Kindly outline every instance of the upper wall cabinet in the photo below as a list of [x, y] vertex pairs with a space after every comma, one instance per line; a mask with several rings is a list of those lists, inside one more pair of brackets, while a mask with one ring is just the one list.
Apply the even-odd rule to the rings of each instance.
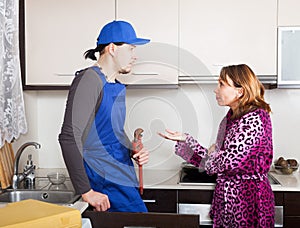
[[86, 50], [96, 47], [96, 40], [102, 26], [115, 18], [115, 4], [114, 0], [107, 0], [103, 1], [95, 0], [89, 0], [88, 3], [78, 0], [24, 0], [25, 6], [25, 52], [26, 72], [25, 85], [36, 86], [58, 86], [70, 85], [76, 71], [83, 68], [91, 65], [93, 63], [84, 59], [83, 54]]
[[146, 0], [125, 0], [117, 0], [116, 9], [116, 19], [130, 21], [135, 28], [138, 36], [145, 38], [149, 38], [152, 41], [146, 45], [138, 46], [136, 50], [137, 61], [133, 68], [130, 76], [126, 75], [118, 78], [119, 80], [127, 84], [142, 84], [153, 85], [157, 84], [178, 85], [178, 11], [179, 4], [178, 0], [154, 0], [150, 1]]
[[278, 0], [278, 26], [300, 26], [300, 12], [299, 14], [300, 6], [300, 1], [298, 0]]
[[300, 7], [300, 0], [278, 0], [278, 62], [278, 88], [300, 88], [300, 67], [299, 63], [300, 53], [300, 15], [299, 11]]
[[[241, 63], [247, 63], [257, 75], [270, 76], [277, 75], [276, 58], [277, 36], [277, 1], [271, 0], [177, 0], [149, 0], [90, 0], [87, 4], [80, 0], [24, 0], [25, 8], [25, 66], [26, 72], [25, 85], [32, 86], [69, 86], [74, 77], [74, 73], [78, 70], [90, 66], [94, 62], [84, 59], [83, 54], [86, 50], [96, 47], [96, 40], [100, 30], [104, 24], [115, 19], [130, 21], [136, 30], [138, 36], [151, 39], [151, 43], [136, 47], [137, 61], [133, 68], [131, 75], [122, 76], [118, 79], [126, 84], [157, 84], [178, 85], [178, 75], [207, 76], [207, 80], [219, 75], [220, 68], [225, 65]], [[280, 5], [286, 1], [292, 2], [292, 0], [278, 0]]]
[[179, 23], [180, 32], [179, 45], [180, 49], [179, 68], [185, 70], [186, 74], [190, 75], [201, 76], [213, 75], [218, 76], [222, 66], [231, 64], [246, 63], [259, 75], [276, 75], [277, 13], [277, 3], [273, 0], [247, 0], [243, 1], [237, 0], [180, 0], [180, 14]]
[[134, 66], [131, 77], [127, 75], [118, 79], [126, 84], [178, 84], [178, 0], [168, 0], [162, 1], [156, 0], [150, 1], [142, 0], [138, 1], [134, 0], [90, 0], [87, 5], [83, 0], [38, 0], [24, 0], [25, 6], [25, 46], [26, 54], [25, 58], [26, 66], [26, 72], [25, 85], [30, 86], [68, 86], [74, 77], [74, 73], [78, 70], [91, 65], [94, 62], [83, 59], [83, 53], [87, 50], [96, 47], [96, 40], [100, 30], [104, 24], [115, 19], [128, 21], [132, 23], [136, 30], [138, 36], [151, 39], [151, 43], [137, 47], [136, 52], [138, 60]]
[[300, 67], [299, 63], [300, 55], [300, 27], [288, 27], [279, 27], [278, 30], [278, 88], [300, 88]]

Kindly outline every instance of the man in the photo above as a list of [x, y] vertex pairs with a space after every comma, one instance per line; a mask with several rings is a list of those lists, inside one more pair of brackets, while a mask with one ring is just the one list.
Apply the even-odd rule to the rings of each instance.
[[[95, 65], [77, 72], [69, 91], [64, 120], [59, 139], [64, 159], [73, 185], [77, 193], [81, 194], [83, 199], [98, 211], [107, 211], [146, 212], [147, 210], [140, 196], [137, 188], [138, 184], [133, 164], [132, 157], [140, 165], [147, 163], [149, 158], [149, 152], [143, 147], [138, 153], [131, 155], [131, 143], [125, 133], [124, 126], [126, 111], [125, 101], [126, 87], [115, 79], [118, 75], [129, 73], [136, 58], [134, 51], [136, 45], [147, 44], [151, 40], [138, 38], [131, 24], [124, 21], [114, 21], [105, 25], [98, 36], [96, 48], [85, 51], [85, 57], [96, 61]], [[99, 52], [99, 57], [94, 56]]]

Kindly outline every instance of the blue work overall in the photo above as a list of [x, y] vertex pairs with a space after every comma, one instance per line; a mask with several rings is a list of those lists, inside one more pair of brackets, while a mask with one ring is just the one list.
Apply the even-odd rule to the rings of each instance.
[[83, 146], [84, 165], [93, 190], [108, 195], [111, 207], [108, 211], [115, 212], [148, 212], [142, 200], [138, 190], [138, 183], [135, 171], [128, 147], [126, 137], [124, 130], [124, 125], [126, 113], [125, 99], [126, 89], [125, 85], [118, 83], [108, 83], [99, 68], [93, 67], [101, 79], [103, 84], [103, 95], [101, 103]]

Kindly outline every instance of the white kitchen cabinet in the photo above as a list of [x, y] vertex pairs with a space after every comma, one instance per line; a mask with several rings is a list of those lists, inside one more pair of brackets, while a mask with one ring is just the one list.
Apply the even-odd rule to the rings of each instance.
[[154, 0], [150, 1], [146, 0], [125, 0], [117, 0], [116, 9], [116, 15], [118, 20], [125, 20], [131, 22], [136, 30], [138, 37], [148, 38], [152, 41], [146, 45], [138, 46], [136, 49], [137, 60], [132, 70], [132, 74], [128, 78], [128, 74], [118, 79], [127, 84], [163, 84], [174, 85], [178, 84], [178, 14], [179, 0]]
[[300, 52], [300, 16], [299, 12], [300, 8], [300, 1], [296, 0], [278, 0], [278, 64], [278, 88], [300, 88], [300, 68], [299, 64]]
[[300, 55], [300, 26], [296, 27], [279, 27], [278, 30], [278, 88], [300, 88], [300, 67], [299, 63]]
[[187, 75], [205, 76], [210, 75], [218, 76], [222, 66], [232, 64], [246, 63], [259, 75], [276, 75], [277, 14], [277, 3], [273, 0], [247, 0], [243, 1], [237, 0], [180, 0], [179, 37], [179, 41], [180, 53], [183, 52], [179, 57], [179, 68], [184, 70]]
[[298, 0], [278, 0], [278, 26], [300, 26], [300, 12], [299, 14], [300, 8], [300, 1]]
[[135, 28], [138, 36], [151, 39], [151, 43], [140, 46], [136, 49], [137, 61], [133, 68], [131, 78], [126, 75], [118, 79], [127, 84], [159, 84], [178, 85], [178, 75], [209, 76], [206, 81], [211, 81], [211, 75], [218, 76], [221, 67], [228, 64], [245, 63], [252, 67], [255, 73], [259, 75], [277, 75], [276, 59], [277, 33], [277, 1], [271, 0], [247, 0], [243, 1], [235, 0], [156, 0], [150, 1], [142, 0], [138, 1], [132, 0], [90, 0], [87, 4], [81, 0], [38, 0], [25, 0], [25, 30], [26, 72], [25, 85], [36, 86], [68, 86], [73, 79], [75, 71], [91, 65], [92, 61], [84, 60], [83, 53], [88, 49], [96, 47], [96, 39], [102, 26], [113, 19], [124, 20], [131, 22]]
[[115, 19], [115, 0], [90, 0], [87, 2], [80, 0], [37, 0], [25, 0], [25, 25], [26, 79], [25, 85], [40, 86], [57, 86], [70, 85], [76, 71], [92, 64], [92, 62], [84, 59], [83, 54], [86, 50], [96, 47], [96, 40], [99, 33], [104, 24]]

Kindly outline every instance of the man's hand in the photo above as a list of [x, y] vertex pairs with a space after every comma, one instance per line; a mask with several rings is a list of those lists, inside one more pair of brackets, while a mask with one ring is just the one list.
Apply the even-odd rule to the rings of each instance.
[[109, 209], [110, 207], [110, 203], [107, 195], [103, 194], [99, 192], [93, 191], [91, 188], [91, 190], [83, 194], [82, 195], [82, 199], [86, 202], [87, 202], [92, 206], [94, 207], [96, 211], [105, 211]]
[[133, 154], [132, 158], [135, 159], [137, 164], [140, 165], [144, 165], [144, 164], [148, 163], [149, 159], [149, 153], [147, 149], [143, 147], [140, 151], [134, 154]]

